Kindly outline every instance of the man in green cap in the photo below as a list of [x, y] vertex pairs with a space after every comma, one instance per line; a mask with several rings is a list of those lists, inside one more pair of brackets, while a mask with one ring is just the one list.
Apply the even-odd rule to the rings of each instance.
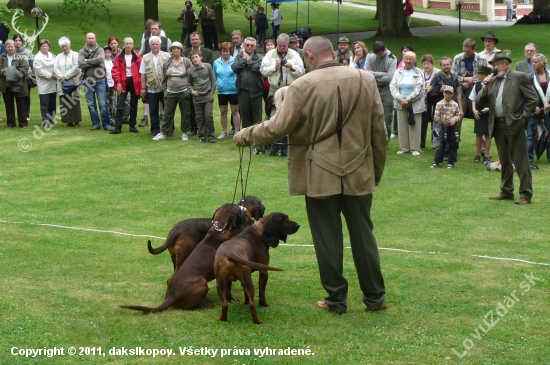
[[344, 59], [346, 59], [351, 60], [353, 56], [353, 52], [349, 49], [350, 42], [348, 38], [345, 36], [343, 36], [339, 38], [337, 45], [337, 60], [340, 61]]
[[479, 93], [477, 101], [481, 104], [488, 103], [490, 109], [489, 116], [489, 134], [494, 136], [501, 164], [501, 179], [500, 194], [490, 197], [491, 200], [514, 200], [513, 172], [515, 167], [520, 180], [519, 192], [521, 197], [514, 202], [518, 204], [530, 204], [533, 195], [532, 178], [526, 147], [526, 138], [525, 133], [527, 122], [535, 113], [538, 97], [527, 74], [510, 69], [511, 60], [505, 52], [498, 52], [490, 63], [494, 70], [499, 70], [496, 76], [489, 75], [483, 79], [484, 86]]

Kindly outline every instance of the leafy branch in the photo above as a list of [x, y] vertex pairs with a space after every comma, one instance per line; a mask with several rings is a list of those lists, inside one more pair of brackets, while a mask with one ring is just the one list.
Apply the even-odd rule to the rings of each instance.
[[75, 13], [85, 16], [82, 20], [80, 20], [78, 25], [80, 29], [85, 31], [89, 30], [89, 25], [95, 21], [106, 16], [109, 22], [111, 18], [110, 12], [106, 5], [107, 3], [111, 3], [111, 0], [62, 0], [57, 7], [56, 12], [63, 15], [71, 15]]

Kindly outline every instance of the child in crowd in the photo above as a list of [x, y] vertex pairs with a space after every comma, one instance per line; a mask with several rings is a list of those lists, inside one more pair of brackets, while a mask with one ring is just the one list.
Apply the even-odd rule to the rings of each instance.
[[442, 100], [436, 104], [434, 116], [434, 120], [441, 123], [442, 131], [438, 136], [438, 146], [435, 155], [434, 161], [430, 167], [433, 168], [438, 167], [439, 163], [443, 162], [446, 147], [448, 146], [448, 150], [449, 154], [447, 168], [452, 169], [457, 158], [458, 141], [459, 135], [457, 131], [455, 133], [455, 127], [460, 118], [460, 110], [458, 105], [459, 104], [452, 100], [454, 93], [454, 88], [448, 85], [444, 87], [444, 100]]
[[485, 105], [479, 105], [477, 102], [477, 96], [483, 86], [482, 81], [486, 77], [491, 73], [492, 69], [486, 66], [482, 66], [477, 70], [478, 80], [479, 80], [474, 86], [469, 98], [472, 102], [472, 108], [475, 120], [474, 125], [474, 132], [476, 135], [476, 146], [477, 152], [473, 163], [477, 163], [481, 162], [482, 148], [482, 144], [485, 143], [485, 152], [482, 164], [487, 165], [489, 161], [491, 142], [489, 134], [489, 108]]
[[189, 55], [193, 66], [188, 71], [188, 77], [189, 91], [193, 98], [193, 103], [197, 122], [199, 141], [201, 143], [205, 143], [207, 138], [210, 143], [215, 143], [214, 135], [213, 104], [213, 95], [216, 90], [216, 81], [214, 73], [210, 64], [201, 62], [201, 53], [197, 50], [191, 50]]
[[114, 89], [114, 81], [112, 77], [112, 69], [114, 65], [114, 61], [112, 57], [112, 49], [108, 46], [103, 47], [105, 56], [104, 62], [106, 83], [107, 87], [106, 100], [112, 125], [114, 126], [116, 123], [116, 113], [117, 95]]

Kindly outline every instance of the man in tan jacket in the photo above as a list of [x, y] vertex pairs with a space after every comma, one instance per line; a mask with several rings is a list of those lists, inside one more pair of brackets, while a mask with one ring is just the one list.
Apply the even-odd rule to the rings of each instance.
[[289, 189], [291, 195], [305, 195], [307, 213], [316, 252], [322, 284], [328, 294], [325, 300], [317, 302], [318, 308], [339, 313], [346, 313], [348, 284], [342, 273], [343, 267], [343, 235], [340, 214], [344, 214], [349, 232], [353, 257], [363, 295], [363, 301], [369, 310], [386, 309], [384, 280], [382, 275], [377, 244], [372, 231], [373, 226], [370, 217], [373, 192], [381, 180], [386, 160], [387, 138], [383, 108], [374, 77], [367, 72], [342, 66], [336, 61], [330, 41], [322, 37], [312, 37], [304, 45], [305, 60], [309, 73], [293, 82], [288, 88], [285, 99], [275, 116], [269, 120], [242, 130], [234, 136], [235, 143], [240, 146], [268, 144], [288, 134], [289, 138]]

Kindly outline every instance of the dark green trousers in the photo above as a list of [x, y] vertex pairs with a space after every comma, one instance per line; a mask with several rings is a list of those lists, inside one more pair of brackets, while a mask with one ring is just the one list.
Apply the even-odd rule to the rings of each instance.
[[363, 296], [363, 301], [370, 310], [378, 310], [385, 298], [385, 287], [380, 265], [379, 253], [376, 239], [372, 231], [373, 225], [370, 216], [370, 210], [372, 203], [372, 194], [364, 196], [352, 196], [340, 194], [331, 196], [326, 199], [317, 199], [306, 196], [306, 208], [319, 268], [321, 282], [328, 295], [325, 300], [333, 312], [345, 313], [347, 309], [348, 282], [343, 275], [343, 258], [344, 250], [341, 213], [344, 216], [349, 233], [353, 258]]

